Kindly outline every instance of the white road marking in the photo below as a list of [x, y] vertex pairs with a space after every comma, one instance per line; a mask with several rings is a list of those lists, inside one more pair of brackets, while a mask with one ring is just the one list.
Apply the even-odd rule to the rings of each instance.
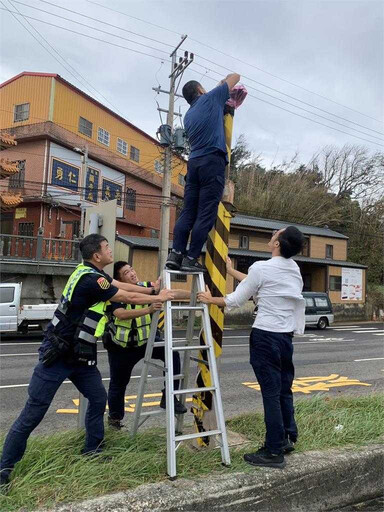
[[380, 333], [384, 333], [384, 329], [382, 330], [380, 330], [376, 329], [375, 332], [371, 331], [363, 330], [356, 331], [356, 330], [352, 332], [355, 333], [373, 333], [371, 334]]
[[380, 360], [384, 360], [384, 357], [380, 357], [376, 358], [372, 358], [364, 359], [359, 359], [353, 361], [357, 362], [367, 361]]
[[[0, 386], [0, 389], [5, 389], [23, 387], [27, 387], [29, 386], [29, 382], [28, 384], [24, 384], [6, 385]], [[68, 380], [66, 380], [62, 383], [65, 384], [72, 384], [72, 382]], [[138, 375], [136, 376], [131, 376], [131, 379], [138, 379], [141, 377]], [[102, 381], [108, 381], [111, 379], [109, 378], [102, 378]], [[151, 376], [149, 375], [148, 375], [149, 377]]]
[[351, 328], [343, 328], [333, 329], [336, 331], [356, 331], [357, 329], [367, 331], [371, 331], [379, 329], [376, 327], [363, 327], [355, 326]]
[[384, 336], [384, 333], [373, 333], [373, 335], [380, 336]]

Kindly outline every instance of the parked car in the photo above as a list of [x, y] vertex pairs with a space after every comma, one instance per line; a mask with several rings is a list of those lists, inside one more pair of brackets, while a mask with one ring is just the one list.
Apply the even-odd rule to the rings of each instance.
[[18, 283], [2, 283], [0, 286], [0, 332], [5, 333], [20, 332], [24, 334], [32, 329], [39, 330], [44, 330], [52, 318], [58, 304], [49, 304], [21, 305], [21, 296], [22, 284]]
[[[334, 317], [332, 305], [327, 293], [315, 292], [303, 292], [303, 296], [305, 299], [306, 304], [305, 315], [305, 326], [315, 326], [319, 329], [325, 329], [334, 322]], [[259, 307], [256, 305], [252, 315], [254, 320], [255, 318]]]
[[334, 317], [332, 304], [327, 293], [315, 292], [303, 292], [303, 296], [305, 299], [306, 304], [305, 315], [305, 322], [306, 326], [315, 326], [319, 329], [325, 329], [334, 322]]

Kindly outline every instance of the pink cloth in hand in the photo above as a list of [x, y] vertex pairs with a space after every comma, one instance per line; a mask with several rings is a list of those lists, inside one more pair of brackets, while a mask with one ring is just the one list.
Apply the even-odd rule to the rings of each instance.
[[244, 85], [236, 85], [230, 92], [230, 97], [227, 101], [226, 104], [235, 109], [237, 109], [243, 102], [247, 95], [247, 91]]

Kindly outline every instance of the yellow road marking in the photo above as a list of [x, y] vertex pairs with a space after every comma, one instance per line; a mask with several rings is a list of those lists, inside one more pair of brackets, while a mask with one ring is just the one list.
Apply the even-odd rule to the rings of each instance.
[[[305, 394], [309, 394], [315, 391], [328, 391], [332, 388], [350, 386], [371, 386], [371, 384], [361, 382], [356, 379], [351, 379], [347, 377], [336, 374], [332, 374], [328, 376], [305, 377], [294, 379], [292, 387], [292, 393], [301, 392]], [[243, 382], [243, 385], [255, 390], [260, 391], [260, 385], [256, 382]]]
[[[135, 410], [135, 403], [127, 403], [131, 400], [135, 400], [137, 397], [137, 395], [129, 395], [124, 397], [126, 404], [125, 408], [125, 412], [133, 413]], [[57, 409], [55, 413], [62, 414], [78, 414], [79, 410], [78, 409]], [[143, 402], [142, 407], [152, 407], [159, 406], [161, 400], [157, 401]], [[144, 398], [150, 398], [161, 397], [163, 393], [151, 393], [146, 395], [145, 393]], [[79, 407], [79, 398], [71, 399], [75, 406]], [[193, 398], [187, 398], [185, 402], [192, 402]], [[107, 408], [108, 411], [108, 405]]]

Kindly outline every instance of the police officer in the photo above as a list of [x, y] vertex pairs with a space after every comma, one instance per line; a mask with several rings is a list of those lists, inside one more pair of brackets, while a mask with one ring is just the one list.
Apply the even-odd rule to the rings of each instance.
[[[134, 367], [145, 355], [147, 341], [149, 337], [151, 324], [151, 314], [163, 308], [161, 303], [154, 303], [150, 305], [133, 305], [113, 302], [109, 308], [111, 315], [111, 320], [105, 339], [105, 347], [108, 351], [108, 356], [110, 368], [110, 381], [108, 393], [108, 403], [109, 411], [108, 424], [112, 427], [120, 430], [123, 426], [122, 421], [124, 416], [125, 408], [124, 396]], [[147, 287], [153, 286], [153, 282], [147, 281], [140, 282], [134, 269], [126, 261], [119, 261], [114, 264], [114, 279], [121, 282]], [[173, 366], [175, 375], [180, 374], [181, 367], [179, 352], [173, 351]], [[155, 346], [152, 357], [165, 362], [165, 348]], [[187, 412], [186, 408], [175, 396], [175, 414], [183, 414]], [[175, 298], [188, 298], [190, 293], [180, 290], [172, 290]], [[159, 407], [166, 408], [165, 394], [164, 389]], [[178, 389], [180, 380], [175, 380], [174, 387]], [[158, 334], [156, 340], [160, 339]]]
[[169, 300], [174, 296], [169, 290], [162, 290], [158, 296], [153, 287], [144, 289], [133, 285], [120, 283], [103, 272], [103, 268], [113, 261], [112, 252], [105, 237], [97, 234], [91, 234], [84, 238], [80, 244], [80, 250], [84, 261], [75, 270], [70, 277], [64, 289], [59, 306], [45, 333], [39, 352], [39, 362], [35, 368], [28, 389], [29, 398], [22, 412], [11, 428], [5, 440], [0, 465], [0, 484], [7, 486], [13, 466], [23, 457], [29, 436], [42, 420], [62, 382], [66, 379], [71, 380], [76, 387], [89, 401], [85, 421], [86, 433], [85, 446], [81, 454], [95, 454], [101, 452], [104, 433], [104, 424], [103, 420], [106, 404], [106, 392], [96, 365], [97, 347], [96, 342], [103, 334], [106, 323], [105, 311], [108, 301], [131, 302], [138, 304], [157, 303]]

